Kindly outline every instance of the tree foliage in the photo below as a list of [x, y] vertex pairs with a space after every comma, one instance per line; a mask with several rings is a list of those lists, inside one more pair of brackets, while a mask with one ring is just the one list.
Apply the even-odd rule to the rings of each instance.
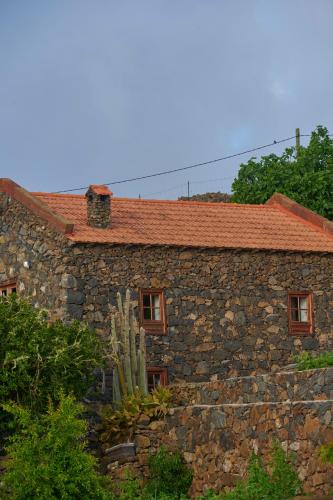
[[289, 147], [279, 156], [273, 154], [263, 157], [259, 160], [252, 158], [245, 164], [241, 164], [238, 174], [232, 185], [233, 196], [232, 201], [240, 203], [260, 204], [266, 202], [275, 192], [279, 192], [323, 216], [333, 220], [333, 139], [329, 136], [328, 131], [325, 127], [319, 126], [312, 133], [308, 146], [300, 146], [298, 153], [295, 147]]
[[104, 500], [112, 498], [95, 469], [96, 459], [85, 450], [86, 443], [84, 437], [87, 431], [87, 423], [79, 417], [83, 409], [80, 405], [76, 404], [71, 396], [64, 396], [61, 392], [58, 408], [49, 403], [47, 414], [37, 417], [30, 411], [16, 405], [6, 405], [6, 409], [14, 415], [18, 430], [16, 434], [10, 438], [11, 442], [7, 449], [9, 457], [5, 473], [2, 479], [0, 497], [17, 500], [88, 499]]
[[13, 294], [8, 297], [0, 298], [0, 404], [10, 401], [18, 403], [36, 412], [45, 411], [49, 399], [57, 401], [61, 389], [67, 394], [71, 393], [78, 398], [83, 397], [93, 380], [93, 369], [102, 365], [102, 350], [101, 345], [95, 333], [84, 324], [77, 322], [66, 325], [60, 321], [48, 322], [46, 312], [38, 310]]

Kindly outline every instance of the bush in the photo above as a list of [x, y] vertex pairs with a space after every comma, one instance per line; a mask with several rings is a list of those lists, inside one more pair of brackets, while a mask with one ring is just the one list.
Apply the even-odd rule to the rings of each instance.
[[111, 405], [104, 406], [101, 413], [102, 419], [102, 426], [101, 441], [109, 443], [113, 445], [124, 441], [132, 440], [139, 418], [143, 415], [158, 419], [165, 415], [170, 404], [171, 396], [169, 389], [160, 386], [147, 395], [138, 390], [132, 394], [126, 397], [117, 405], [116, 409]]
[[46, 312], [38, 310], [14, 294], [0, 299], [0, 403], [10, 400], [19, 404], [35, 412], [44, 411], [49, 398], [56, 402], [61, 388], [66, 393], [72, 393], [75, 397], [80, 398], [86, 393], [93, 380], [92, 371], [102, 364], [102, 350], [101, 345], [95, 333], [82, 323], [76, 322], [66, 325], [59, 321], [48, 323]]
[[150, 476], [145, 488], [144, 493], [146, 498], [154, 498], [158, 499], [167, 498], [178, 499], [186, 497], [189, 489], [192, 483], [193, 474], [184, 461], [183, 456], [178, 452], [168, 452], [165, 447], [162, 446], [156, 454], [150, 456], [148, 461]]
[[16, 500], [32, 500], [75, 499], [96, 499], [101, 500], [112, 499], [111, 494], [102, 483], [102, 479], [95, 470], [96, 463], [95, 458], [85, 451], [85, 444], [84, 437], [87, 430], [87, 425], [85, 421], [78, 418], [82, 410], [81, 405], [76, 404], [71, 396], [60, 395], [60, 401], [57, 408], [50, 404], [47, 413], [38, 418], [28, 410], [15, 406], [6, 405], [6, 409], [14, 415], [19, 431], [10, 438], [10, 443], [7, 449], [9, 459], [3, 479], [4, 494], [0, 494], [1, 498], [8, 498]]
[[293, 497], [301, 492], [301, 484], [293, 465], [291, 458], [284, 452], [280, 444], [274, 442], [272, 450], [272, 458], [266, 470], [260, 457], [254, 454], [251, 457], [248, 469], [247, 478], [236, 486], [234, 490], [219, 497], [216, 497], [226, 500], [285, 500]]
[[142, 489], [139, 481], [130, 471], [126, 470], [125, 472], [124, 479], [119, 482], [115, 496], [119, 500], [123, 500], [142, 499]]
[[300, 371], [317, 368], [323, 368], [333, 366], [333, 352], [329, 352], [318, 355], [313, 356], [307, 352], [305, 352], [300, 355], [294, 357], [297, 365], [297, 369]]
[[150, 456], [148, 461], [149, 471], [149, 478], [143, 488], [139, 480], [129, 471], [125, 472], [124, 479], [116, 485], [115, 497], [120, 500], [183, 500], [188, 498], [188, 490], [191, 485], [193, 476], [192, 471], [188, 468], [179, 452], [172, 453], [167, 451], [163, 445], [156, 454]]
[[325, 463], [333, 464], [333, 441], [332, 441], [328, 443], [324, 445], [322, 445], [319, 449], [319, 455], [321, 460]]

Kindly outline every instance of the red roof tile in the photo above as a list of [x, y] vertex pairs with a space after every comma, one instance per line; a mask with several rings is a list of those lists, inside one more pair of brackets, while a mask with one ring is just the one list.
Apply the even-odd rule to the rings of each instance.
[[[237, 248], [303, 251], [333, 252], [333, 239], [332, 224], [284, 197], [278, 195], [265, 205], [251, 205], [181, 201], [171, 201], [113, 198], [111, 212], [112, 227], [108, 229], [93, 228], [87, 225], [86, 208], [86, 201], [83, 195], [35, 193], [35, 197], [46, 205], [53, 212], [74, 223], [74, 230], [72, 234], [65, 234], [68, 238], [76, 242], [90, 242], [94, 243], [172, 245], [202, 247]], [[298, 212], [291, 207], [282, 206], [281, 200], [286, 199], [290, 204], [299, 208]], [[303, 212], [312, 215], [312, 219], [302, 215]]]

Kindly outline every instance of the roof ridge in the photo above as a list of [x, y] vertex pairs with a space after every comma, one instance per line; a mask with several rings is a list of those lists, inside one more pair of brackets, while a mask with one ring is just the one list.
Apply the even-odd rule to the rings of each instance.
[[[211, 206], [217, 207], [222, 205], [230, 207], [229, 206], [237, 208], [241, 207], [258, 208], [266, 208], [267, 210], [267, 205], [263, 204], [246, 204], [230, 202], [210, 202], [194, 200], [181, 200], [159, 199], [132, 198], [128, 197], [113, 197], [111, 201], [130, 202], [134, 202], [159, 204], [168, 203], [173, 204], [188, 205]], [[81, 194], [54, 193], [43, 192], [32, 192], [31, 194], [35, 196], [44, 196], [58, 198], [73, 198], [85, 199], [85, 195]]]

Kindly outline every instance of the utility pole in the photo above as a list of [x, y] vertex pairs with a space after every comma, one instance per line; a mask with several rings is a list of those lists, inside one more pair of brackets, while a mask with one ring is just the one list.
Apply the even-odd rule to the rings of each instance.
[[187, 195], [189, 201], [190, 195], [190, 183], [188, 180], [187, 185]]
[[299, 154], [300, 146], [300, 128], [296, 128], [296, 151], [297, 155]]

